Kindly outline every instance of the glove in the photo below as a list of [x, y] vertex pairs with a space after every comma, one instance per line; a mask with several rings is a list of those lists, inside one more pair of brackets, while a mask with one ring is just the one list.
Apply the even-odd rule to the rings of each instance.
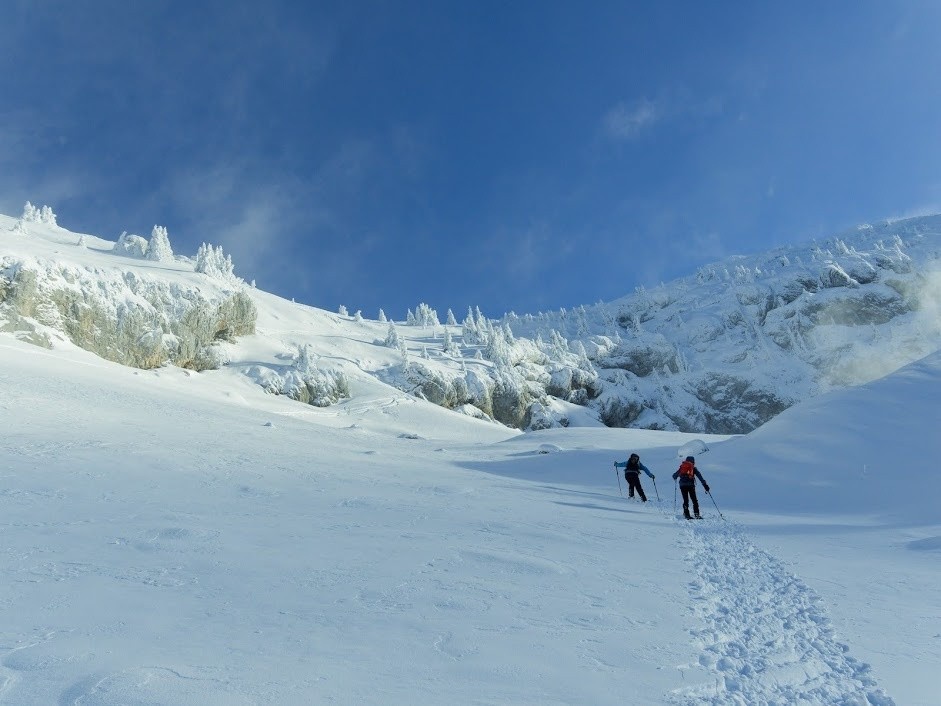
[[652, 474], [651, 477], [652, 480], [655, 480], [655, 474]]
[[708, 485], [704, 484], [704, 488], [707, 493], [711, 492], [710, 491], [710, 487]]

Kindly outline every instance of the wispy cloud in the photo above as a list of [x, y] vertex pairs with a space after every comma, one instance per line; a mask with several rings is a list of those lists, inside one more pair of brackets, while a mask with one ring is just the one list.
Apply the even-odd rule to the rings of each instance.
[[646, 129], [655, 124], [661, 117], [661, 110], [656, 103], [645, 98], [631, 104], [620, 102], [608, 111], [603, 118], [603, 124], [606, 134], [613, 139], [622, 141], [635, 139]]
[[629, 141], [636, 140], [659, 124], [680, 118], [689, 119], [706, 119], [718, 116], [725, 112], [725, 100], [721, 95], [697, 96], [685, 86], [679, 85], [658, 92], [654, 98], [645, 97], [632, 101], [619, 101], [602, 116], [602, 127], [606, 137], [616, 141]]

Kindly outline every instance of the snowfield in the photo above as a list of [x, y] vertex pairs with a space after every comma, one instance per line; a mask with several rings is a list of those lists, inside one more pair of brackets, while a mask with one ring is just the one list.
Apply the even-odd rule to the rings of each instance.
[[[430, 404], [355, 371], [389, 364], [389, 349], [375, 343], [376, 325], [355, 322], [253, 290], [259, 333], [226, 346], [234, 363], [204, 374], [169, 366], [144, 371], [111, 363], [56, 338], [49, 350], [0, 332], [0, 703], [29, 704], [616, 704], [933, 706], [938, 703], [937, 665], [941, 663], [941, 512], [934, 494], [941, 353], [934, 353], [885, 377], [797, 404], [748, 435], [718, 436], [600, 427], [585, 416], [569, 427], [525, 433]], [[306, 341], [315, 341], [318, 363], [349, 372], [350, 398], [318, 408], [266, 393], [245, 372], [253, 361], [282, 361]], [[691, 451], [713, 494], [698, 490], [704, 521], [683, 521], [671, 475]], [[651, 502], [631, 501], [613, 466], [635, 450], [657, 478], [640, 477]], [[36, 257], [53, 255], [21, 238], [16, 244]], [[168, 276], [189, 283], [194, 275], [170, 267]], [[100, 254], [79, 251], [95, 267]]]
[[[827, 396], [748, 437], [705, 439], [710, 450], [697, 459], [725, 519], [701, 490], [703, 522], [676, 520], [670, 477], [683, 434], [584, 428], [521, 435], [403, 397], [343, 404], [322, 411], [277, 397], [234, 395], [215, 380], [178, 370], [133, 371], [75, 350], [45, 351], [6, 337], [0, 347], [2, 508], [2, 703], [21, 704], [446, 703], [935, 704], [934, 673], [941, 654], [939, 516], [922, 487], [936, 428], [941, 359], [938, 355], [869, 386]], [[652, 501], [645, 505], [621, 497], [612, 464], [637, 449], [658, 480], [643, 480]], [[872, 459], [871, 471], [842, 465], [836, 447]], [[801, 493], [776, 492], [790, 486], [820, 489], [822, 497], [804, 508]], [[907, 409], [906, 422], [892, 425], [882, 411], [895, 403]], [[792, 436], [801, 423], [817, 433]], [[784, 458], [790, 446], [800, 465]]]

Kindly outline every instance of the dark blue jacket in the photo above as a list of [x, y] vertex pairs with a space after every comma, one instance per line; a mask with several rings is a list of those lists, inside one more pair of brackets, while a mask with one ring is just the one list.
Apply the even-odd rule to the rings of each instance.
[[638, 470], [628, 469], [627, 466], [627, 462], [618, 462], [614, 464], [618, 468], [625, 468], [625, 475], [628, 473], [635, 473], [639, 475], [639, 471], [643, 470], [649, 477], [654, 478], [654, 474], [642, 463], [638, 462]]

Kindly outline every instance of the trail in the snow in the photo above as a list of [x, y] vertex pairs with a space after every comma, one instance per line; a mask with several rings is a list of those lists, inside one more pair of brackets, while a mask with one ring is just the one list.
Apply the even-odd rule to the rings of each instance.
[[839, 641], [820, 598], [779, 560], [753, 544], [736, 523], [709, 519], [701, 521], [678, 520], [696, 577], [690, 584], [690, 600], [698, 625], [691, 633], [702, 649], [698, 664], [685, 673], [685, 680], [696, 682], [673, 693], [675, 703], [718, 706], [798, 706], [894, 706], [894, 701], [875, 683], [869, 665], [850, 657], [848, 646]]

